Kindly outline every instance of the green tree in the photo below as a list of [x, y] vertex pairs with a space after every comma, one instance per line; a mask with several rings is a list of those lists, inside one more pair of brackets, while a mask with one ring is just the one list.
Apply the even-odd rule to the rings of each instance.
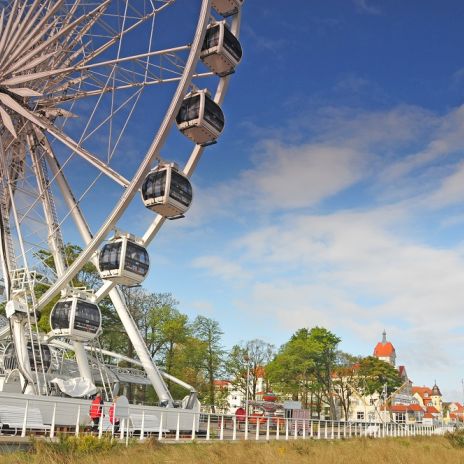
[[314, 381], [313, 371], [314, 373], [315, 363], [312, 357], [312, 346], [308, 341], [310, 332], [306, 329], [300, 329], [293, 335], [289, 341], [281, 347], [278, 353], [275, 357], [269, 364], [266, 369], [269, 381], [276, 389], [284, 394], [290, 394], [293, 400], [301, 400], [306, 408]]
[[336, 362], [337, 347], [340, 341], [336, 335], [324, 328], [316, 327], [309, 330], [305, 328], [298, 330], [281, 349], [275, 359], [268, 367], [271, 381], [278, 383], [282, 390], [292, 394], [295, 399], [300, 399], [307, 407], [308, 403], [312, 406], [316, 403], [316, 410], [319, 415], [324, 401], [329, 405], [331, 418], [336, 418], [336, 412], [332, 382], [332, 375]]
[[343, 412], [345, 420], [348, 420], [353, 396], [355, 397], [360, 388], [361, 380], [359, 374], [360, 358], [341, 351], [337, 353], [337, 358], [336, 365], [333, 372], [333, 392]]
[[201, 342], [203, 346], [202, 352], [200, 358], [200, 368], [204, 371], [208, 386], [208, 393], [205, 398], [212, 407], [212, 412], [215, 412], [216, 400], [216, 393], [214, 380], [220, 377], [224, 366], [224, 359], [225, 351], [222, 344], [222, 337], [223, 333], [221, 330], [218, 322], [203, 316], [197, 316], [192, 325], [193, 335]]
[[376, 394], [381, 395], [385, 394], [388, 396], [396, 390], [403, 382], [397, 369], [390, 364], [373, 356], [369, 356], [361, 360], [359, 370], [359, 375], [362, 380], [360, 387], [362, 394], [367, 395], [371, 395]]
[[[254, 339], [245, 343], [233, 346], [226, 360], [226, 371], [231, 378], [233, 385], [246, 396], [247, 386], [248, 383], [248, 393], [250, 399], [255, 400], [257, 391], [258, 379], [265, 375], [265, 368], [272, 358], [274, 353], [274, 346], [268, 343], [258, 339]], [[247, 382], [247, 372], [249, 368], [249, 378]]]

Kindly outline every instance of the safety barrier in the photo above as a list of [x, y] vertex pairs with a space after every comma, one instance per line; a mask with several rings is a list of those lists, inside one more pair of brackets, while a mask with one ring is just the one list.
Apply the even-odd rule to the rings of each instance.
[[[454, 430], [455, 426], [398, 423], [390, 422], [353, 422], [261, 416], [251, 415], [247, 417], [223, 414], [203, 413], [171, 408], [159, 408], [137, 405], [131, 405], [123, 411], [123, 417], [119, 417], [117, 408], [114, 408], [114, 415], [110, 416], [109, 410], [111, 404], [105, 403], [102, 407], [102, 417], [97, 424], [92, 424], [89, 414], [90, 401], [83, 401], [37, 397], [32, 398], [15, 396], [14, 402], [4, 402], [0, 393], [0, 413], [1, 435], [20, 434], [23, 438], [28, 434], [41, 435], [53, 439], [58, 433], [79, 436], [83, 434], [92, 434], [99, 437], [110, 436], [127, 442], [131, 438], [143, 440], [150, 436], [163, 440], [175, 441], [196, 440], [256, 440], [284, 440], [297, 439], [336, 440], [363, 437], [381, 438], [385, 437], [430, 436]], [[110, 417], [117, 418], [111, 421]]]

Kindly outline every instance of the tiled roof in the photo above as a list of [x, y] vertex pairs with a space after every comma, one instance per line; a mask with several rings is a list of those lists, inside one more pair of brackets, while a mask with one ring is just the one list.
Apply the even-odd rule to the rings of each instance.
[[374, 350], [374, 356], [379, 357], [389, 357], [393, 354], [395, 353], [395, 349], [391, 343], [392, 342], [385, 342], [387, 343], [378, 342]]
[[439, 411], [433, 406], [427, 406], [427, 412], [430, 413], [439, 413]]
[[416, 404], [411, 404], [407, 405], [403, 404], [398, 404], [390, 406], [389, 410], [393, 412], [402, 412], [411, 411], [424, 412], [424, 411], [420, 405]]
[[426, 398], [425, 394], [427, 394], [427, 397], [432, 395], [432, 390], [428, 387], [421, 387], [413, 386], [412, 389], [412, 393], [418, 393], [421, 397], [422, 398]]

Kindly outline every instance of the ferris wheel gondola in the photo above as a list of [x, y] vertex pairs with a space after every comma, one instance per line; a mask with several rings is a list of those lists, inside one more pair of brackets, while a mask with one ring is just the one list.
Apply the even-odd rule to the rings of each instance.
[[132, 286], [140, 284], [144, 280], [148, 273], [149, 269], [149, 255], [146, 249], [140, 244], [128, 236], [123, 236], [114, 238], [108, 243], [104, 245], [99, 254], [99, 268], [103, 279], [109, 280], [121, 285]]
[[51, 330], [50, 335], [69, 338], [74, 341], [84, 342], [93, 340], [100, 334], [102, 318], [99, 306], [88, 298], [79, 295], [74, 295], [61, 299], [55, 304], [50, 314], [50, 324]]
[[225, 21], [222, 21], [208, 26], [200, 57], [206, 66], [217, 75], [221, 77], [228, 75], [234, 72], [236, 67], [241, 60], [242, 56], [242, 48], [239, 41], [229, 29]]
[[207, 89], [194, 91], [187, 94], [182, 103], [178, 114], [176, 118], [177, 126], [182, 133], [197, 144], [204, 146], [213, 144], [221, 133], [224, 127], [224, 115], [219, 105], [210, 97]]
[[224, 17], [227, 17], [236, 14], [240, 9], [242, 5], [244, 0], [212, 0], [212, 6], [218, 13]]
[[161, 164], [150, 172], [143, 183], [141, 192], [143, 201], [146, 207], [169, 219], [176, 219], [184, 216], [184, 214], [189, 208], [191, 204], [193, 195], [191, 184], [188, 178], [180, 172], [175, 164]]
[[[32, 371], [47, 372], [49, 371], [52, 363], [52, 355], [50, 347], [46, 344], [42, 343], [40, 346], [41, 353], [39, 353], [39, 348], [29, 341], [27, 343], [27, 354]], [[9, 343], [6, 347], [3, 353], [3, 369], [6, 371], [11, 371], [18, 368], [18, 364], [16, 351], [14, 343]]]

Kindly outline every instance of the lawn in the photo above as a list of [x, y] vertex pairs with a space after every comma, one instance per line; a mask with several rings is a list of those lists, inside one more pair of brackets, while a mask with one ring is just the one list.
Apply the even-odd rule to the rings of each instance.
[[96, 444], [92, 441], [52, 446], [38, 442], [34, 451], [27, 453], [4, 454], [0, 456], [0, 464], [142, 464], [172, 464], [185, 463], [200, 464], [249, 463], [253, 464], [294, 463], [313, 463], [336, 464], [373, 463], [377, 464], [392, 463], [431, 464], [444, 463], [448, 464], [464, 463], [464, 448], [454, 447], [445, 437], [415, 437], [411, 438], [361, 439], [330, 441], [304, 440], [274, 441], [268, 443], [240, 442], [168, 444], [152, 441], [142, 444], [135, 443], [127, 447], [110, 443]]

